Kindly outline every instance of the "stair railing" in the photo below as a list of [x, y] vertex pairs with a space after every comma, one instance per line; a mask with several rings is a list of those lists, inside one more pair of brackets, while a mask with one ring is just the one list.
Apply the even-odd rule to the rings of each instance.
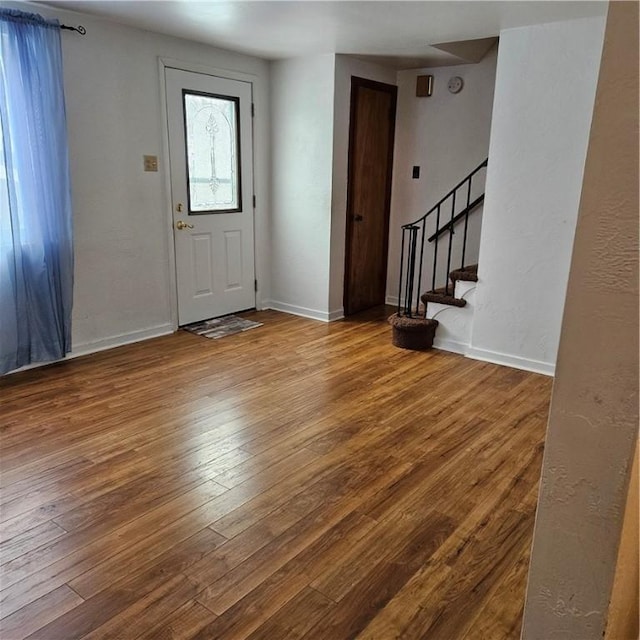
[[[449, 274], [451, 268], [454, 228], [458, 222], [464, 220], [464, 225], [462, 245], [461, 269], [465, 267], [469, 216], [484, 200], [484, 193], [472, 200], [472, 184], [474, 176], [488, 165], [488, 159], [485, 160], [453, 188], [425, 214], [415, 221], [402, 226], [402, 236], [397, 314], [402, 316], [413, 317], [419, 313], [426, 235], [427, 220], [435, 213], [435, 232], [428, 238], [428, 242], [435, 242], [431, 283], [431, 290], [435, 290], [438, 272], [438, 252], [440, 236], [447, 235], [448, 239], [445, 286], [444, 291], [445, 295], [453, 295], [453, 289], [449, 284]], [[460, 211], [456, 213], [456, 196], [461, 196], [466, 203]], [[445, 204], [449, 199], [451, 204], [449, 213], [445, 213]], [[441, 217], [448, 218], [441, 226]]]

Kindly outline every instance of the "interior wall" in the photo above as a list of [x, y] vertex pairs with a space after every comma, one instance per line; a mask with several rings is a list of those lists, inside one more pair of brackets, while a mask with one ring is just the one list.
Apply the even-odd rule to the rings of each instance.
[[639, 521], [640, 507], [639, 476], [639, 448], [636, 444], [622, 528], [610, 603], [604, 640], [618, 640], [622, 639], [637, 640], [640, 636], [640, 540]]
[[[638, 431], [638, 333], [639, 201], [638, 3], [611, 2], [609, 13], [578, 219], [545, 449], [522, 632], [524, 640], [576, 638], [594, 640], [604, 637]], [[628, 558], [637, 565], [637, 545]], [[637, 528], [637, 503], [633, 517]], [[633, 607], [637, 611], [637, 590]]]
[[[402, 71], [398, 72], [398, 103], [392, 195], [389, 255], [387, 285], [387, 302], [397, 304], [401, 235], [401, 226], [422, 216], [488, 156], [497, 56], [497, 47], [493, 47], [480, 63]], [[477, 262], [482, 212], [482, 206], [469, 217], [467, 265]], [[416, 76], [428, 74], [435, 76], [432, 97], [416, 97]], [[434, 244], [426, 244], [424, 278], [431, 283]], [[448, 79], [453, 76], [463, 77], [464, 85], [461, 93], [453, 94], [447, 90]], [[438, 249], [440, 267], [437, 273], [446, 274], [446, 250]], [[461, 247], [456, 243], [452, 268], [460, 267]], [[484, 169], [478, 176], [475, 188], [483, 189], [485, 174]], [[412, 179], [412, 166], [420, 166], [420, 179]], [[462, 238], [462, 232], [453, 236], [456, 241]], [[435, 218], [428, 223], [434, 225], [431, 231], [435, 230]]]
[[604, 31], [604, 18], [590, 18], [501, 31], [498, 60], [482, 232], [479, 255], [479, 280], [476, 293], [470, 356], [550, 374], [554, 372], [567, 282]]
[[333, 143], [333, 166], [332, 177], [333, 183], [331, 207], [331, 244], [329, 306], [331, 320], [344, 316], [343, 302], [345, 269], [346, 212], [347, 204], [349, 134], [351, 97], [351, 77], [355, 76], [388, 84], [395, 85], [397, 74], [395, 70], [351, 57], [347, 55], [336, 55], [335, 71], [334, 120]]
[[[268, 138], [268, 63], [263, 60], [133, 28], [81, 14], [41, 6], [12, 3], [12, 7], [54, 17], [68, 24], [83, 24], [87, 30], [85, 37], [73, 32], [62, 32], [65, 86], [71, 171], [75, 258], [75, 277], [73, 323], [73, 353], [88, 351], [172, 331], [171, 275], [169, 253], [173, 245], [166, 185], [166, 168], [163, 153], [164, 121], [162, 117], [159, 56], [209, 68], [252, 74], [257, 114], [254, 125], [255, 167], [257, 276], [265, 289], [259, 293], [269, 298], [268, 231], [269, 227]], [[143, 172], [143, 154], [159, 156], [159, 172]]]
[[272, 296], [269, 307], [321, 320], [329, 320], [329, 284], [334, 98], [335, 55], [331, 54], [275, 61], [271, 63], [271, 79], [272, 149], [271, 158], [272, 204], [271, 250], [272, 260]]

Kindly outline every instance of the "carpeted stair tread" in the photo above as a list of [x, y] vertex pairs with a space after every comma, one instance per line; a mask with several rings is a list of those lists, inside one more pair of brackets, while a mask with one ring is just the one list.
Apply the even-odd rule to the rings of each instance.
[[468, 265], [463, 268], [454, 270], [450, 272], [450, 279], [455, 282], [457, 280], [464, 281], [477, 282], [478, 278], [477, 276], [478, 264], [474, 265]]
[[442, 304], [459, 307], [464, 307], [466, 304], [466, 300], [454, 297], [453, 284], [449, 288], [449, 293], [447, 294], [444, 287], [436, 290], [427, 292], [421, 295], [421, 300], [426, 306], [428, 302]]

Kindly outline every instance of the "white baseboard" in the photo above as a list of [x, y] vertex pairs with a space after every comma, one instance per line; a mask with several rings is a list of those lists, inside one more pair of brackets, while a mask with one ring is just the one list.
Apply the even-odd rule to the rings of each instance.
[[555, 373], [555, 364], [530, 359], [522, 358], [518, 356], [472, 347], [468, 347], [465, 353], [466, 356], [473, 359], [515, 368], [554, 377]]
[[119, 334], [94, 341], [73, 345], [71, 352], [62, 359], [43, 362], [33, 363], [7, 373], [8, 375], [60, 362], [78, 357], [145, 340], [173, 333], [175, 329], [169, 322], [142, 330]]
[[267, 309], [271, 309], [310, 319], [316, 320], [324, 322], [329, 322], [345, 316], [342, 309], [331, 312], [317, 310], [281, 302], [271, 300], [263, 302], [263, 308]]
[[[549, 376], [555, 376], [555, 364], [492, 351], [473, 347], [463, 342], [438, 337], [436, 332], [433, 346], [438, 349], [464, 355], [469, 358], [542, 374]], [[457, 311], [469, 310], [468, 306], [460, 309], [443, 305], [435, 305], [430, 303], [431, 311], [428, 317], [432, 317], [444, 310], [450, 309]], [[397, 306], [398, 302], [397, 296], [386, 295], [386, 304]], [[465, 283], [466, 289], [462, 292], [464, 296], [474, 291], [476, 283]], [[438, 309], [434, 315], [433, 311], [434, 308]]]
[[67, 358], [72, 358], [109, 349], [115, 347], [133, 343], [173, 333], [175, 329], [170, 323], [166, 323], [141, 330], [119, 334], [93, 341], [73, 345], [71, 353], [67, 355]]
[[434, 339], [433, 346], [438, 349], [463, 355], [466, 355], [468, 350], [468, 344], [456, 341], [445, 339], [440, 339], [436, 336]]

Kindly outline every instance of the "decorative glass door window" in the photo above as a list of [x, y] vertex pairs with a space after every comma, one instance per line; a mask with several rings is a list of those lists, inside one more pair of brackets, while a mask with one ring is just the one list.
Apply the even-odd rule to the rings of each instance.
[[241, 198], [239, 143], [239, 98], [214, 95], [183, 90], [189, 209], [188, 214], [202, 214], [240, 211], [242, 207]]

